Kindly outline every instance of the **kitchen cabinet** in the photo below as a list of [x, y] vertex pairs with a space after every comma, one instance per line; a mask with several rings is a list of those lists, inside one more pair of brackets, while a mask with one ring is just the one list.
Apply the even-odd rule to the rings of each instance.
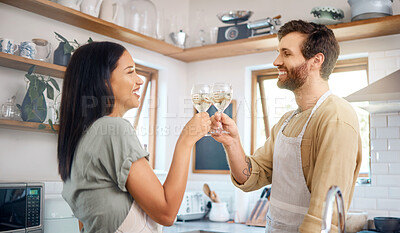
[[[59, 21], [87, 30], [91, 31], [120, 40], [185, 62], [191, 62], [210, 59], [272, 51], [276, 49], [278, 42], [276, 35], [266, 35], [250, 38], [232, 41], [192, 48], [183, 49], [159, 40], [141, 34], [131, 30], [83, 13], [53, 2], [46, 0], [0, 0], [0, 2]], [[383, 17], [327, 26], [333, 30], [339, 42], [366, 38], [396, 34], [400, 34], [400, 15]]]

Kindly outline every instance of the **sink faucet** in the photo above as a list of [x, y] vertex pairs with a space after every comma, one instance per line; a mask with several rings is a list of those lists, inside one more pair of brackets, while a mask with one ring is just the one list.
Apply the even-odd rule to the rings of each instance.
[[333, 208], [334, 200], [336, 199], [337, 206], [338, 212], [338, 233], [345, 233], [345, 215], [344, 202], [342, 194], [340, 188], [337, 186], [331, 186], [327, 193], [326, 198], [324, 203], [324, 207], [322, 219], [322, 224], [321, 233], [329, 233], [331, 229], [332, 216], [333, 212]]

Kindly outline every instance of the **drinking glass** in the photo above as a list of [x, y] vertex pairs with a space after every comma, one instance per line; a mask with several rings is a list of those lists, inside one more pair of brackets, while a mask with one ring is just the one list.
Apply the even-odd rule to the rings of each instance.
[[[191, 90], [191, 96], [193, 105], [199, 113], [200, 112], [206, 112], [210, 107], [212, 103], [210, 99], [211, 89], [210, 91], [210, 86], [206, 84], [194, 84]], [[205, 136], [210, 136], [210, 134], [206, 134]]]
[[[211, 99], [213, 104], [216, 108], [218, 112], [222, 114], [224, 111], [229, 105], [232, 99], [233, 92], [232, 87], [232, 85], [228, 83], [216, 83], [212, 85], [211, 95]], [[228, 132], [223, 130], [222, 126], [210, 133], [230, 133]]]

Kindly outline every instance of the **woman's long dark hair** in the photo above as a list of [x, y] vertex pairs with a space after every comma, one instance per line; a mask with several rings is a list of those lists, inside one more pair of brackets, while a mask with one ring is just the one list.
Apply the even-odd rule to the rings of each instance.
[[60, 109], [60, 123], [58, 141], [58, 157], [59, 173], [63, 181], [70, 179], [71, 167], [77, 145], [84, 132], [93, 122], [102, 117], [111, 113], [114, 103], [114, 96], [111, 87], [110, 80], [112, 71], [117, 67], [117, 63], [119, 59], [126, 50], [123, 46], [110, 42], [92, 42], [78, 48], [74, 53], [70, 61], [65, 73], [62, 92], [62, 97]]

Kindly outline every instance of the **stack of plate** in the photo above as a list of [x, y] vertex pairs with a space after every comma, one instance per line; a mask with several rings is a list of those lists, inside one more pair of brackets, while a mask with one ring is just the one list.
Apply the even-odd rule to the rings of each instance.
[[310, 13], [313, 14], [316, 19], [312, 22], [319, 24], [327, 25], [338, 24], [343, 22], [342, 19], [344, 18], [344, 14], [343, 10], [337, 8], [326, 6], [322, 7], [313, 7]]

